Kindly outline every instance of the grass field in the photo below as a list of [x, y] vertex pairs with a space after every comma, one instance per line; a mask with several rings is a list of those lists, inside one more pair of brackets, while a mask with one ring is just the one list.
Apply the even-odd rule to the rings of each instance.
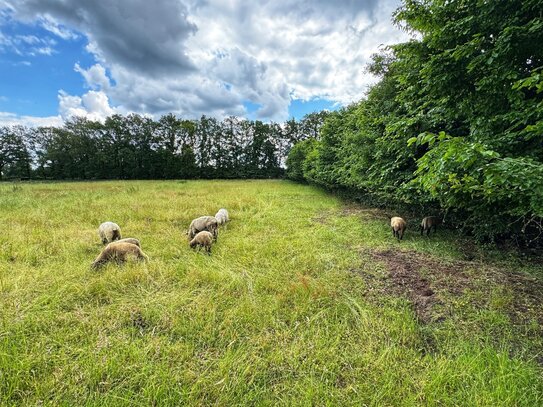
[[[485, 252], [452, 231], [439, 230], [436, 236], [421, 238], [411, 223], [404, 242], [393, 241], [386, 219], [379, 211], [345, 203], [315, 188], [282, 181], [205, 181], [0, 184], [0, 402], [4, 405], [189, 405], [472, 406], [543, 406], [542, 267], [535, 262], [500, 253]], [[108, 219], [121, 225], [124, 237], [138, 237], [151, 260], [148, 264], [109, 265], [98, 272], [88, 268], [101, 249], [96, 227]], [[194, 217], [215, 213], [221, 206], [229, 209], [231, 220], [209, 256], [190, 250], [184, 232]]]

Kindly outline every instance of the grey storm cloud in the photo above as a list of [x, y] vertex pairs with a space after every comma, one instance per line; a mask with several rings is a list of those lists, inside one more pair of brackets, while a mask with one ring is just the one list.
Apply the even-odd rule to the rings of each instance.
[[196, 32], [197, 26], [188, 20], [187, 9], [179, 0], [162, 0], [157, 2], [145, 0], [93, 0], [19, 0], [8, 2], [16, 16], [28, 21], [38, 18], [52, 19], [87, 35], [94, 50], [100, 58], [110, 63], [118, 63], [128, 68], [149, 74], [160, 73], [181, 73], [194, 70], [195, 66], [186, 54], [185, 42], [188, 37]]

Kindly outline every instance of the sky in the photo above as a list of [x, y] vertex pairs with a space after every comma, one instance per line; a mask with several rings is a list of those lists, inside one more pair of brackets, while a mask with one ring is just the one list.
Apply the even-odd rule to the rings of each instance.
[[408, 40], [408, 36], [392, 24], [392, 13], [400, 5], [398, 0], [94, 0], [0, 0], [0, 125], [20, 124], [32, 126], [57, 125], [74, 116], [83, 116], [93, 120], [101, 120], [110, 115], [135, 113], [158, 117], [169, 112], [190, 119], [206, 115], [221, 118], [231, 115], [266, 121], [282, 121], [325, 109], [335, 109], [361, 99], [375, 79], [364, 69], [372, 55], [384, 46]]

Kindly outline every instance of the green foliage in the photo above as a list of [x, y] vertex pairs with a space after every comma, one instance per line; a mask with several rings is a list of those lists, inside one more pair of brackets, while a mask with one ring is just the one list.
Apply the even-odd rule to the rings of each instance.
[[286, 173], [287, 177], [293, 180], [299, 181], [303, 181], [306, 177], [304, 174], [304, 162], [306, 161], [307, 157], [315, 148], [318, 142], [313, 138], [303, 140], [294, 145], [289, 154], [286, 161], [287, 169]]
[[410, 206], [417, 209], [433, 207], [453, 213], [456, 221], [483, 238], [516, 234], [529, 243], [543, 236], [541, 203], [543, 199], [542, 183], [543, 161], [543, 17], [540, 0], [502, 0], [483, 2], [475, 0], [431, 1], [407, 0], [395, 14], [396, 24], [417, 35], [416, 39], [384, 49], [367, 69], [381, 78], [358, 104], [330, 116], [322, 127], [319, 145], [306, 164], [310, 170], [304, 178], [327, 187], [348, 189], [351, 194], [384, 206]]
[[[481, 143], [467, 141], [461, 137], [447, 137], [442, 133], [438, 137], [428, 134], [420, 135], [419, 140], [432, 146], [436, 140], [441, 140], [431, 150], [418, 160], [417, 176], [413, 181], [439, 201], [443, 208], [461, 210], [468, 214], [465, 222], [475, 225], [474, 231], [479, 237], [503, 234], [510, 230], [534, 226], [537, 219], [543, 217], [543, 165], [528, 157], [502, 157], [497, 152], [490, 150]], [[507, 223], [515, 219], [514, 223]], [[488, 212], [491, 207], [493, 212]]]
[[244, 120], [232, 116], [220, 121], [214, 118], [203, 116], [198, 120], [186, 120], [178, 118], [171, 114], [163, 116], [157, 121], [135, 114], [126, 116], [116, 115], [107, 118], [104, 123], [95, 122], [82, 118], [73, 118], [61, 127], [31, 129], [20, 126], [0, 128], [0, 178], [98, 179], [225, 178], [271, 178], [283, 176], [284, 161], [294, 142], [316, 136], [328, 112], [311, 113], [299, 121], [291, 120], [283, 125]]
[[0, 129], [0, 180], [4, 177], [13, 178], [17, 178], [30, 177], [31, 171], [30, 140], [26, 140], [24, 136], [24, 128], [20, 126], [15, 126], [11, 128], [4, 127]]

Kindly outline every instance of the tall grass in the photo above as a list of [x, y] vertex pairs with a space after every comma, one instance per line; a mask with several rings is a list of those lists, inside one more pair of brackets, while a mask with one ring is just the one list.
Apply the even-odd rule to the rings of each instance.
[[[400, 248], [432, 254], [450, 262], [462, 256], [455, 233], [441, 233], [430, 239], [421, 239], [412, 231], [400, 245], [391, 238], [386, 220], [345, 211], [342, 202], [314, 188], [281, 181], [225, 181], [118, 182], [25, 184], [17, 188], [0, 183], [0, 401], [7, 405], [337, 405], [410, 406], [427, 405], [534, 406], [543, 404], [542, 370], [536, 359], [541, 356], [541, 344], [531, 335], [520, 341], [505, 304], [512, 292], [505, 286], [482, 286], [455, 299], [445, 322], [424, 325], [418, 322], [408, 301], [387, 292], [375, 302], [371, 280], [362, 278], [356, 270], [366, 270], [385, 279], [385, 265], [363, 254], [365, 249]], [[99, 273], [88, 268], [102, 247], [96, 231], [99, 223], [109, 220], [121, 225], [124, 237], [138, 237], [151, 260], [148, 264], [108, 265]], [[215, 213], [221, 206], [229, 209], [231, 221], [222, 231], [210, 257], [189, 249], [184, 232], [194, 217]]]

